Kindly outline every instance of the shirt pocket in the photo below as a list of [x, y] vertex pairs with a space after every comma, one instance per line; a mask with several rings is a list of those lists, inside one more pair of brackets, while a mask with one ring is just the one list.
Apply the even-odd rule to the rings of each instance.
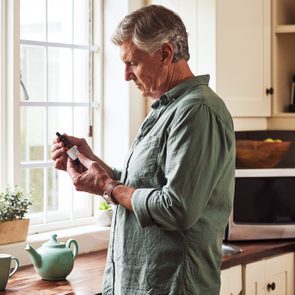
[[134, 149], [132, 155], [130, 159], [128, 173], [130, 177], [134, 177], [142, 180], [154, 176], [157, 169], [157, 165], [159, 149], [160, 139], [154, 136], [149, 136], [142, 139], [137, 145]]

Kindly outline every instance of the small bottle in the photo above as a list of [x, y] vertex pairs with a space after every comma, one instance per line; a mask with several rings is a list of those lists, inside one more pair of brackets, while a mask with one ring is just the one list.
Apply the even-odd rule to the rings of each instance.
[[77, 164], [81, 162], [79, 160], [78, 158], [78, 154], [79, 152], [77, 146], [72, 143], [66, 136], [62, 135], [58, 132], [56, 132], [56, 134], [64, 144], [67, 149], [66, 153], [67, 153], [70, 158]]

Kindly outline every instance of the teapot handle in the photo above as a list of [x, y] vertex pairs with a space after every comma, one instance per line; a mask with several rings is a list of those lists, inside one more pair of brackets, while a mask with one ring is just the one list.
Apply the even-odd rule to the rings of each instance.
[[75, 259], [78, 253], [78, 244], [76, 240], [72, 239], [71, 239], [67, 241], [66, 246], [66, 247], [70, 248], [72, 243], [73, 243], [74, 247], [73, 253], [74, 259]]

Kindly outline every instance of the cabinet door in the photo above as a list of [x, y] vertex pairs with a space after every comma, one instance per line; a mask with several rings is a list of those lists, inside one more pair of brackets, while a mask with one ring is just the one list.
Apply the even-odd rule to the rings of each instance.
[[241, 265], [230, 268], [221, 271], [221, 286], [220, 295], [237, 295], [241, 294], [242, 290], [242, 270]]
[[264, 273], [264, 268], [265, 264], [264, 260], [256, 262], [252, 263], [251, 263], [244, 266], [244, 294], [247, 295], [264, 295], [264, 282], [265, 278]]
[[265, 286], [267, 293], [265, 294], [278, 295], [294, 295], [294, 253], [287, 253], [289, 254], [282, 255], [271, 259], [265, 260]]
[[271, 95], [266, 95], [266, 89], [271, 87], [271, 72], [270, 68], [271, 62], [271, 20], [270, 0], [223, 0], [221, 1], [216, 1], [216, 91], [225, 101], [231, 113], [235, 117], [270, 116], [271, 112]]
[[271, 258], [248, 264], [244, 266], [244, 295], [260, 295], [264, 294], [271, 295], [294, 295], [294, 252], [286, 254]]

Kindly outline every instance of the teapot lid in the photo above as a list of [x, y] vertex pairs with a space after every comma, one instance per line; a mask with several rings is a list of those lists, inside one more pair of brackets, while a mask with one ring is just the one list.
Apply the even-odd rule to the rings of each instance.
[[51, 237], [51, 239], [43, 244], [43, 246], [53, 248], [64, 248], [66, 246], [65, 243], [61, 243], [57, 241], [57, 234], [53, 234]]

